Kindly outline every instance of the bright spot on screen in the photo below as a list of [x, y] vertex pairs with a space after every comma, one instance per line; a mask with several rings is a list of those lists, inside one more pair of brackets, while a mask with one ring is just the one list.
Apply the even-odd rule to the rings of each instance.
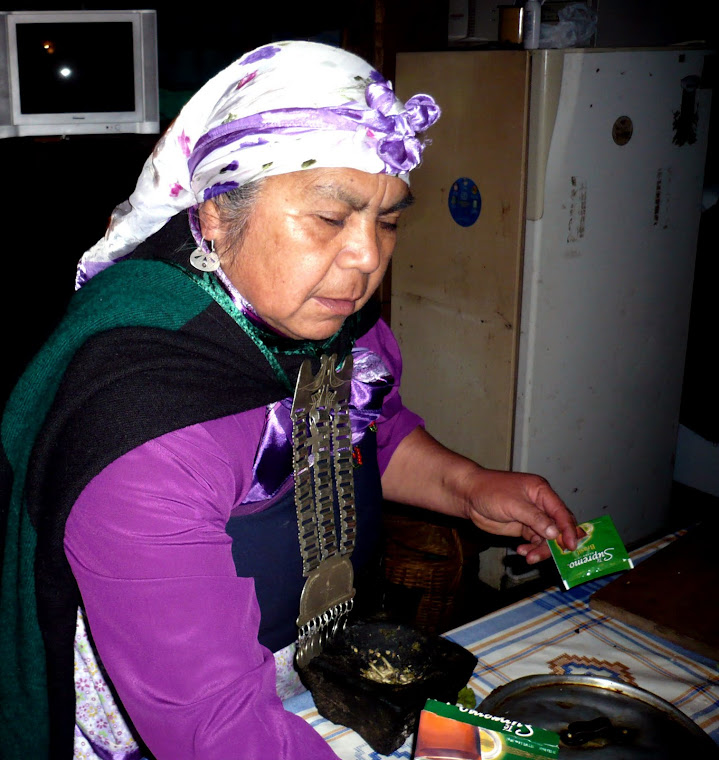
[[73, 74], [72, 70], [68, 67], [64, 67], [59, 70], [59, 72], [60, 76], [64, 78], [69, 78]]
[[44, 40], [42, 43], [43, 50], [48, 54], [54, 54], [55, 50], [55, 43], [50, 40]]

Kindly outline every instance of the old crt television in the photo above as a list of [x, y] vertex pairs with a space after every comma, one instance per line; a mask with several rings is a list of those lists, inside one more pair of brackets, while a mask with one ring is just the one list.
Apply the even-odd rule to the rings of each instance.
[[116, 133], [157, 133], [159, 129], [159, 113], [156, 10], [123, 10], [119, 11], [32, 11], [0, 12], [0, 137]]

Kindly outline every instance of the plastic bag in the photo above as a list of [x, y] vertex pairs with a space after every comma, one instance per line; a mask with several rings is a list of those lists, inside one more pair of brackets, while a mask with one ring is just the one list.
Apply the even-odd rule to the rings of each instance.
[[553, 24], [545, 23], [540, 24], [540, 31], [539, 48], [557, 48], [580, 47], [587, 46], [596, 31], [597, 23], [597, 14], [584, 3], [571, 3], [558, 11], [559, 22]]

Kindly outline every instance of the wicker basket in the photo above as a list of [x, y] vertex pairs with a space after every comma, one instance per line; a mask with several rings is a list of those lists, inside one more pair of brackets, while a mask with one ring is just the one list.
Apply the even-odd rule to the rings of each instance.
[[439, 633], [451, 627], [451, 618], [462, 578], [463, 558], [463, 547], [458, 531], [454, 528], [427, 522], [405, 514], [387, 513], [384, 518], [385, 537], [384, 576], [388, 582], [418, 592], [419, 599], [413, 622], [419, 628], [429, 633]]

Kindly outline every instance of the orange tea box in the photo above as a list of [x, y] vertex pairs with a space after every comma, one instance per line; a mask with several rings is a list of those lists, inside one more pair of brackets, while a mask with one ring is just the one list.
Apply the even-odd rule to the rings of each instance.
[[516, 758], [530, 759], [557, 758], [559, 749], [559, 737], [556, 733], [516, 721], [483, 713], [475, 710], [430, 699], [426, 703], [420, 715], [413, 756], [414, 760], [498, 760]]

